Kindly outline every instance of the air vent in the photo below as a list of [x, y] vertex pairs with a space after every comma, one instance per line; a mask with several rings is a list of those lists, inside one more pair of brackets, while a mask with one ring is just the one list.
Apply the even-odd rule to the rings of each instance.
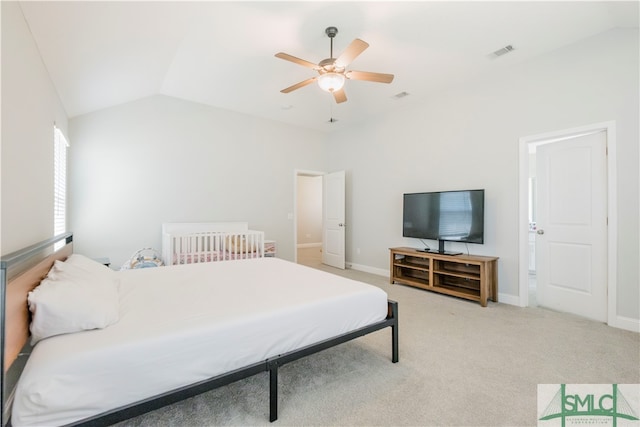
[[393, 98], [398, 99], [404, 98], [405, 97], [409, 95], [409, 93], [405, 91], [403, 91], [393, 96]]
[[506, 54], [509, 53], [514, 50], [513, 46], [512, 45], [508, 45], [504, 47], [493, 52], [494, 57], [498, 57]]

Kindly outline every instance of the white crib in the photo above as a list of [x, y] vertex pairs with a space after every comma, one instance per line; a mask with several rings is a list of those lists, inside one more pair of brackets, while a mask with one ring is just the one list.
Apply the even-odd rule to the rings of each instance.
[[164, 223], [162, 229], [162, 257], [165, 265], [187, 264], [194, 263], [223, 261], [228, 260], [264, 257], [264, 231], [249, 230], [247, 222], [218, 222], [216, 223]]

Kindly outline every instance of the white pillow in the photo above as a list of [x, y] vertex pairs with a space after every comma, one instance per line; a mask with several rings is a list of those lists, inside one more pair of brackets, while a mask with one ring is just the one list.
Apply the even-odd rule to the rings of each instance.
[[119, 281], [114, 277], [102, 274], [94, 274], [73, 265], [57, 261], [46, 277], [28, 296], [28, 302], [32, 317], [30, 328], [32, 336], [32, 345], [47, 337], [93, 329], [104, 328], [118, 321], [119, 317], [119, 304], [118, 287]]
[[64, 265], [72, 265], [92, 273], [97, 274], [101, 276], [111, 277], [115, 277], [116, 272], [108, 267], [104, 265], [99, 262], [80, 254], [72, 254], [64, 261]]

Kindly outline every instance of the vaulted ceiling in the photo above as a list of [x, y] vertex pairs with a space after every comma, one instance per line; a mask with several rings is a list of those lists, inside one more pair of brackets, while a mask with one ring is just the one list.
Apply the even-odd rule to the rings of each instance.
[[[616, 27], [638, 27], [638, 2], [583, 1], [421, 2], [224, 2], [212, 1], [184, 2], [150, 1], [132, 2], [68, 1], [22, 1], [20, 6], [67, 113], [72, 117], [157, 94], [162, 94], [309, 128], [328, 131], [422, 102], [434, 93], [492, 73], [497, 73], [551, 51]], [[277, 52], [284, 52], [315, 63], [329, 57], [329, 39], [325, 34], [325, 27], [336, 26], [340, 32], [334, 40], [335, 57], [356, 37], [368, 42], [370, 47], [354, 60], [349, 69], [395, 74], [392, 84], [348, 80], [344, 87], [349, 101], [339, 104], [314, 84], [287, 94], [280, 93], [281, 89], [316, 75], [314, 70], [274, 57]], [[507, 45], [514, 46], [510, 54], [498, 57], [491, 53]], [[403, 97], [395, 96], [404, 92], [410, 95]]]

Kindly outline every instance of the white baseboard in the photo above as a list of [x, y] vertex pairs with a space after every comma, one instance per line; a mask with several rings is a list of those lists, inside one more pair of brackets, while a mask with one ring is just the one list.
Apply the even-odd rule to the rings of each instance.
[[364, 265], [357, 264], [351, 263], [346, 263], [347, 268], [351, 268], [352, 269], [369, 273], [381, 276], [385, 276], [388, 277], [390, 276], [390, 272], [389, 270], [372, 267]]
[[614, 317], [614, 322], [610, 323], [609, 322], [609, 326], [631, 331], [633, 332], [640, 333], [640, 319], [636, 319], [620, 316]]
[[510, 305], [520, 306], [520, 300], [518, 296], [514, 296], [509, 294], [499, 293], [498, 294], [498, 299], [499, 303], [504, 303]]
[[297, 244], [297, 248], [307, 248], [318, 247], [322, 247], [322, 243], [321, 242], [319, 243], [309, 243]]

